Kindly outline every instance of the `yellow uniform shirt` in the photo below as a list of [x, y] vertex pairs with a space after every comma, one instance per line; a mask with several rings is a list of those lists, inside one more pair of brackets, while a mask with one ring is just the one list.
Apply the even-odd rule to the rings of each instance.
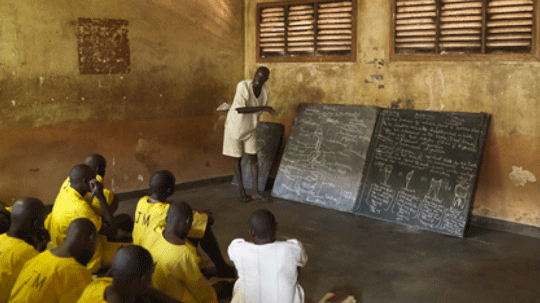
[[[108, 205], [112, 205], [111, 204], [114, 198], [114, 193], [109, 190], [105, 188], [103, 188], [103, 190], [104, 196]], [[93, 208], [97, 210], [100, 215], [102, 214], [101, 204], [100, 203], [98, 198], [94, 197], [93, 201], [92, 199], [92, 204]], [[69, 176], [64, 182], [61, 187], [61, 188], [70, 187], [70, 181]], [[85, 194], [85, 200], [89, 201], [91, 197], [91, 193], [90, 192]], [[100, 175], [96, 175], [96, 179], [102, 184], [103, 184], [103, 179]]]
[[[157, 201], [148, 196], [144, 196], [139, 201], [136, 208], [134, 229], [132, 235], [134, 244], [147, 248], [154, 242], [154, 234], [156, 230], [161, 229], [165, 226], [166, 215], [170, 204]], [[203, 237], [205, 232], [208, 221], [208, 215], [193, 210], [193, 223], [187, 237], [199, 239]]]
[[72, 303], [76, 302], [86, 287], [91, 281], [91, 276], [87, 269], [76, 261], [74, 258], [61, 258], [54, 255], [49, 251], [45, 251], [27, 262], [20, 273], [10, 295], [8, 303]]
[[195, 247], [187, 241], [185, 245], [174, 245], [168, 242], [161, 236], [152, 247], [147, 248], [151, 253], [156, 265], [152, 281], [155, 288], [180, 301], [186, 303], [217, 303], [217, 296], [212, 286], [208, 285], [201, 285], [201, 279], [203, 279], [199, 266], [201, 259]]
[[37, 252], [34, 247], [28, 244], [24, 241], [20, 239], [7, 236], [7, 234], [2, 234], [0, 237], [0, 303], [6, 303], [12, 288], [17, 278], [25, 263], [32, 258], [39, 254]]
[[91, 284], [87, 286], [83, 293], [77, 302], [78, 303], [107, 303], [104, 298], [105, 289], [113, 283], [113, 279], [109, 277], [106, 277], [95, 280]]
[[[57, 247], [64, 241], [69, 224], [74, 220], [78, 218], [86, 218], [93, 222], [98, 231], [101, 229], [102, 219], [99, 213], [90, 205], [89, 201], [83, 198], [76, 190], [69, 186], [62, 187], [56, 199], [51, 212], [45, 221], [45, 227], [49, 232], [53, 248]], [[92, 259], [87, 266], [91, 272], [97, 271], [101, 265], [102, 254], [105, 238], [99, 235], [96, 242], [96, 250]]]

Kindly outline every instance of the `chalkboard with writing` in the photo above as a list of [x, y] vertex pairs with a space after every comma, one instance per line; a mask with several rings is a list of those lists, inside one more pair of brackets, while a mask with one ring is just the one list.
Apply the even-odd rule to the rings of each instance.
[[[257, 125], [257, 147], [258, 169], [258, 176], [259, 190], [263, 191], [267, 188], [269, 176], [273, 165], [274, 165], [277, 153], [280, 148], [283, 139], [284, 129], [284, 125], [278, 123], [268, 122], [259, 122]], [[243, 156], [241, 162], [243, 184], [245, 188], [253, 188], [253, 182], [251, 172], [250, 163], [246, 156]], [[232, 184], [238, 185], [237, 177], [233, 177]]]
[[300, 104], [297, 113], [279, 168], [272, 194], [276, 197], [311, 204], [343, 211], [352, 212], [355, 204], [361, 183], [363, 169], [371, 138], [377, 117], [378, 108], [366, 106], [336, 105], [321, 104]]
[[364, 173], [364, 181], [353, 213], [388, 221], [421, 228], [449, 235], [463, 237], [475, 191], [477, 178], [490, 118], [488, 114], [383, 109], [380, 113], [371, 142], [370, 150]]

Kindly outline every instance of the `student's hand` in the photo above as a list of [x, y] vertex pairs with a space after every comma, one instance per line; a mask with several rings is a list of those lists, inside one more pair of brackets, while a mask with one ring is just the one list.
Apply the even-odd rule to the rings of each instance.
[[272, 115], [273, 115], [277, 114], [277, 110], [276, 112], [272, 107], [268, 107], [267, 110], [267, 112], [271, 114]]
[[103, 185], [96, 179], [94, 179], [89, 182], [92, 194], [99, 195], [103, 195]]

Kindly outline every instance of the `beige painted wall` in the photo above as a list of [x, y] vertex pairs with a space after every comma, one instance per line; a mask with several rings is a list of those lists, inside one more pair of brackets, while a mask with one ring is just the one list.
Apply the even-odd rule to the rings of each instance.
[[[98, 1], [92, 0], [2, 0], [0, 4], [0, 136], [0, 200], [9, 203], [22, 196], [36, 196], [51, 204], [61, 183], [73, 165], [80, 163], [91, 152], [100, 152], [110, 161], [105, 185], [119, 192], [147, 188], [149, 174], [156, 169], [171, 169], [179, 181], [193, 180], [232, 173], [228, 160], [221, 156], [222, 128], [214, 109], [221, 103], [232, 99], [236, 83], [243, 78], [244, 63], [243, 0], [135, 0], [131, 1], [115, 0]], [[107, 18], [128, 20], [131, 61], [131, 73], [122, 75], [80, 75], [78, 69], [77, 18]]]
[[[527, 62], [402, 62], [389, 60], [391, 0], [358, 0], [358, 48], [357, 61], [352, 63], [280, 63], [264, 64], [271, 69], [271, 78], [268, 83], [271, 93], [270, 103], [280, 113], [276, 116], [263, 116], [265, 120], [283, 123], [290, 128], [298, 104], [303, 102], [314, 103], [362, 104], [389, 107], [393, 103], [402, 108], [407, 108], [452, 111], [485, 112], [493, 115], [477, 192], [473, 208], [473, 214], [531, 225], [540, 226], [540, 187], [538, 182], [529, 182], [540, 176], [540, 123], [538, 117], [540, 113], [540, 65], [539, 61]], [[245, 76], [250, 77], [258, 64], [255, 57], [256, 4], [265, 0], [252, 1], [246, 0], [245, 31]]]

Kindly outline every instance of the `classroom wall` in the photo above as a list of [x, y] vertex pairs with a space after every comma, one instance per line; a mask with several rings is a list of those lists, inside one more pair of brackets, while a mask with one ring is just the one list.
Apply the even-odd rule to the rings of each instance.
[[[105, 177], [106, 186], [118, 192], [147, 188], [150, 173], [159, 169], [170, 169], [177, 177], [178, 182], [231, 174], [232, 167], [227, 159], [221, 156], [222, 136], [222, 118], [214, 112], [218, 105], [233, 98], [236, 83], [243, 78], [244, 52], [244, 4], [242, 0], [105, 0], [2, 0], [0, 4], [0, 153], [0, 200], [9, 204], [21, 196], [36, 196], [51, 204], [72, 166], [81, 162], [91, 152], [102, 153], [108, 160], [108, 171]], [[81, 75], [78, 64], [78, 18], [102, 18], [127, 20], [130, 55], [130, 72], [125, 74]]]
[[[391, 107], [430, 110], [485, 112], [493, 115], [473, 209], [475, 215], [536, 226], [540, 226], [540, 187], [536, 179], [540, 174], [540, 122], [538, 118], [540, 111], [540, 65], [538, 61], [524, 62], [453, 61], [445, 62], [409, 62], [389, 60], [391, 9], [391, 0], [358, 0], [358, 48], [357, 61], [352, 63], [272, 63], [264, 64], [271, 69], [271, 77], [267, 84], [271, 92], [270, 104], [280, 113], [275, 116], [263, 115], [264, 120], [284, 123], [288, 132], [294, 119], [297, 105], [301, 103], [325, 103], [374, 105], [386, 108]], [[252, 1], [246, 0], [245, 31], [245, 77], [251, 77], [258, 64], [255, 57], [256, 5], [260, 2], [270, 2], [263, 0]]]

